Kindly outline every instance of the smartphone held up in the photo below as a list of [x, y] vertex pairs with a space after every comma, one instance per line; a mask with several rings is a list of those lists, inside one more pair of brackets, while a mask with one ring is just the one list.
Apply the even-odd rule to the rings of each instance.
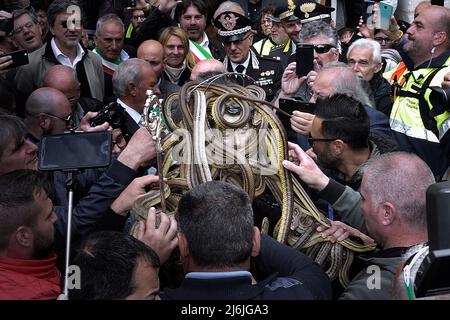
[[307, 75], [310, 71], [314, 69], [314, 63], [313, 65], [314, 57], [314, 47], [315, 46], [311, 45], [301, 44], [303, 45], [297, 45], [296, 52], [296, 73], [299, 78]]
[[101, 131], [99, 132], [93, 132], [71, 133], [44, 136], [39, 146], [39, 160], [38, 164], [39, 170], [46, 171], [74, 171], [89, 168], [100, 168], [109, 166], [111, 161], [112, 139], [111, 131]]

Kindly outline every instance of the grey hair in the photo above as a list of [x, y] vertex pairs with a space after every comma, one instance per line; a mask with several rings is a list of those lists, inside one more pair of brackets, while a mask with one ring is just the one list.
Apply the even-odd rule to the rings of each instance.
[[328, 72], [333, 73], [333, 94], [344, 94], [357, 100], [361, 102], [362, 104], [374, 107], [374, 102], [372, 102], [362, 85], [361, 81], [351, 69], [345, 63], [341, 62], [332, 62], [325, 64], [319, 73]]
[[424, 161], [414, 154], [403, 152], [393, 152], [384, 154], [368, 162], [364, 175], [365, 185], [367, 193], [375, 202], [380, 203], [389, 202], [394, 205], [399, 215], [399, 219], [412, 228], [425, 231], [427, 230], [426, 208], [426, 191], [430, 185], [435, 184], [435, 179], [431, 170]]
[[125, 30], [125, 27], [123, 23], [123, 22], [118, 15], [114, 14], [108, 14], [101, 17], [97, 20], [96, 27], [95, 35], [98, 37], [100, 37], [100, 31], [99, 31], [105, 23], [113, 21], [114, 22], [118, 23], [122, 28], [124, 34]]
[[29, 15], [32, 20], [36, 25], [38, 22], [37, 16], [32, 12], [26, 9], [19, 9], [14, 11], [13, 10], [12, 16], [13, 14], [13, 19], [14, 21], [19, 18], [23, 15], [27, 14], [28, 15]]
[[382, 62], [381, 53], [381, 48], [380, 44], [376, 41], [371, 39], [361, 38], [352, 43], [347, 52], [347, 60], [349, 57], [349, 55], [351, 51], [355, 48], [361, 49], [370, 48], [372, 51], [372, 59], [373, 63], [378, 64]]
[[329, 43], [338, 48], [338, 39], [337, 35], [336, 30], [324, 21], [314, 21], [306, 24], [303, 24], [301, 30], [299, 34], [299, 38], [300, 44], [304, 43], [314, 38], [321, 37], [326, 37], [329, 39]]
[[54, 27], [55, 19], [56, 21], [56, 16], [60, 14], [71, 13], [66, 10], [71, 6], [78, 6], [80, 9], [81, 20], [83, 20], [83, 13], [81, 9], [80, 3], [76, 0], [54, 0], [50, 5], [47, 11], [47, 16], [48, 22], [51, 27]]
[[113, 87], [114, 94], [119, 98], [125, 96], [129, 93], [127, 89], [129, 82], [138, 83], [141, 70], [143, 65], [149, 65], [149, 63], [144, 60], [136, 58], [131, 58], [121, 63], [115, 71], [112, 79]]

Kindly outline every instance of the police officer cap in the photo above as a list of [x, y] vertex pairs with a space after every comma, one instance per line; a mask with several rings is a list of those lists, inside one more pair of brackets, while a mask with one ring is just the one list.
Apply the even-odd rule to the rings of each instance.
[[299, 19], [298, 17], [294, 15], [294, 10], [300, 1], [301, 0], [273, 0], [272, 3], [273, 8], [274, 6], [274, 11], [272, 15], [268, 18], [274, 22], [279, 23], [283, 21], [284, 22], [288, 22], [295, 21]]
[[230, 11], [226, 11], [217, 16], [214, 21], [214, 25], [218, 28], [218, 33], [221, 37], [224, 42], [238, 41], [242, 39], [251, 29], [252, 22], [246, 17], [238, 13]]
[[313, 1], [301, 1], [300, 5], [297, 5], [295, 9], [294, 14], [301, 19], [302, 24], [322, 19], [331, 18], [331, 13], [335, 10], [334, 8], [322, 5]]

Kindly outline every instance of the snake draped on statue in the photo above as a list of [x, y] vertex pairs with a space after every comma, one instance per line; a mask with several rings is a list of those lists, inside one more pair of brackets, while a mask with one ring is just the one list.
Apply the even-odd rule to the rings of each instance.
[[[274, 237], [279, 241], [301, 250], [320, 264], [331, 280], [338, 279], [343, 287], [347, 287], [349, 270], [355, 252], [364, 252], [372, 250], [374, 246], [363, 246], [348, 239], [337, 243], [331, 243], [328, 238], [323, 238], [316, 230], [318, 225], [330, 226], [330, 222], [323, 213], [318, 210], [304, 190], [295, 176], [283, 167], [282, 161], [288, 158], [287, 136], [283, 126], [273, 111], [275, 107], [264, 100], [265, 94], [263, 90], [255, 86], [242, 87], [232, 84], [223, 84], [189, 82], [182, 87], [181, 91], [168, 97], [162, 107], [165, 123], [171, 132], [162, 139], [163, 158], [161, 170], [165, 179], [164, 194], [168, 213], [173, 214], [183, 193], [204, 182], [212, 180], [222, 180], [239, 186], [246, 191], [252, 200], [260, 195], [268, 188], [281, 207], [281, 215], [274, 232]], [[137, 221], [146, 219], [148, 209], [152, 206], [158, 207], [160, 200], [160, 190], [156, 189], [137, 199], [133, 207], [132, 213]], [[182, 120], [177, 122], [173, 119], [172, 110], [175, 103], [181, 110]], [[137, 233], [135, 226], [131, 233]]]

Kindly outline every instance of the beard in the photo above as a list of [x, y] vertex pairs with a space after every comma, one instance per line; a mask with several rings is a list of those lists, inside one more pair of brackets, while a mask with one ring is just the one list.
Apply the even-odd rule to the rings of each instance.
[[340, 163], [340, 159], [331, 155], [331, 153], [326, 150], [326, 151], [320, 154], [317, 154], [318, 158], [318, 161], [321, 167], [324, 168], [332, 170], [338, 170], [338, 166]]
[[47, 237], [41, 234], [36, 234], [35, 237], [34, 245], [33, 250], [33, 259], [41, 260], [46, 259], [47, 259], [54, 250], [54, 240], [53, 233], [51, 237]]

